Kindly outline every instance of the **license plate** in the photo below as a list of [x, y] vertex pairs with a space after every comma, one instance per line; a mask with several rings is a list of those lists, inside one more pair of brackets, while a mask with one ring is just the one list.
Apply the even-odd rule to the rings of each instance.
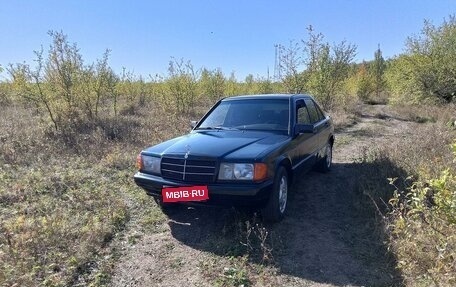
[[207, 186], [189, 186], [187, 187], [171, 187], [163, 188], [162, 190], [163, 202], [174, 202], [195, 201], [202, 201], [208, 199], [208, 190]]

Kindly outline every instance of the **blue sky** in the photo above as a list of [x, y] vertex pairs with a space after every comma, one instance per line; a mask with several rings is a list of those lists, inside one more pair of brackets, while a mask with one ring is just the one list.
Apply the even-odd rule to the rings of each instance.
[[[247, 75], [266, 76], [268, 67], [272, 76], [274, 65], [274, 44], [287, 44], [291, 40], [307, 39], [306, 27], [312, 25], [316, 31], [324, 34], [327, 41], [331, 43], [345, 40], [358, 46], [356, 61], [371, 60], [379, 43], [385, 57], [390, 57], [403, 52], [405, 39], [409, 36], [419, 33], [425, 18], [438, 25], [451, 14], [456, 13], [456, 0], [424, 1], [420, 0], [336, 1], [293, 1], [289, 0], [275, 1], [243, 1], [239, 0], [219, 1], [202, 0], [198, 1], [173, 0], [153, 1], [126, 1], [54, 0], [28, 1], [19, 0], [15, 1], [2, 1], [0, 8], [0, 64], [4, 67], [9, 63], [26, 62], [33, 65], [34, 50], [49, 47], [50, 41], [47, 31], [51, 30], [62, 31], [67, 34], [70, 42], [76, 42], [87, 64], [101, 57], [105, 49], [111, 49], [110, 65], [119, 73], [123, 68], [145, 76], [166, 73], [171, 57], [189, 59], [196, 68], [205, 67], [211, 69], [220, 68], [228, 76], [233, 70], [238, 79], [242, 80]], [[4, 71], [0, 78], [6, 77]]]

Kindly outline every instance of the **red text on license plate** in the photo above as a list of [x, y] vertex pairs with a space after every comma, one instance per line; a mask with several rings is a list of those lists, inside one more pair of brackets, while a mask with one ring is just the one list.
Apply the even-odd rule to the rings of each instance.
[[163, 188], [162, 190], [163, 202], [172, 202], [193, 201], [200, 201], [208, 199], [208, 190], [207, 186], [188, 186], [186, 187], [175, 187]]

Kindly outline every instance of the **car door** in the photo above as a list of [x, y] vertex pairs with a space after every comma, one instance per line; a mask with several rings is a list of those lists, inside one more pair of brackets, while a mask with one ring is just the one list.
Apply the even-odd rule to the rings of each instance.
[[313, 130], [312, 123], [310, 115], [303, 98], [301, 98], [294, 101], [294, 126], [301, 125], [309, 126], [310, 130], [303, 132], [297, 132], [293, 131], [293, 136], [292, 145], [294, 148], [294, 156], [292, 165], [294, 169], [299, 172], [308, 169], [313, 166], [315, 160], [315, 156], [314, 151], [318, 148], [318, 143], [312, 130]]
[[331, 131], [330, 126], [329, 119], [326, 118], [324, 114], [316, 103], [311, 99], [305, 99], [306, 106], [309, 113], [310, 119], [314, 127], [314, 154], [321, 154], [330, 136]]

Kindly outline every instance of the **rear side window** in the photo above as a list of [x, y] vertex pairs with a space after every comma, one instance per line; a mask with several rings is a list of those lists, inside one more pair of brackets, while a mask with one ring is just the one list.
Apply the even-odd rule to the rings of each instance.
[[326, 117], [324, 113], [318, 104], [314, 102], [318, 115], [320, 120], [324, 120]]
[[313, 101], [309, 99], [306, 99], [305, 101], [310, 118], [311, 123], [314, 123], [318, 122], [324, 118], [323, 114], [322, 113]]
[[300, 124], [311, 124], [310, 117], [307, 108], [304, 106], [300, 107], [299, 107], [297, 111], [297, 123]]

